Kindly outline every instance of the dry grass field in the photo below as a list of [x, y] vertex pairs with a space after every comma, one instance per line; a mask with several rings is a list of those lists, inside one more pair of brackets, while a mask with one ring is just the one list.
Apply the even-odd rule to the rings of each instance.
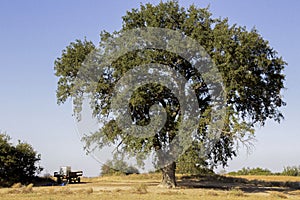
[[93, 200], [103, 199], [138, 200], [192, 200], [196, 199], [215, 200], [222, 200], [226, 199], [235, 200], [257, 200], [296, 199], [300, 200], [300, 177], [264, 176], [247, 176], [241, 177], [219, 176], [178, 176], [178, 188], [174, 189], [165, 189], [157, 187], [160, 180], [160, 174], [142, 174], [140, 175], [117, 176], [90, 178], [83, 178], [81, 184], [70, 184], [66, 186], [32, 186], [34, 185], [22, 186], [17, 184], [10, 188], [4, 188], [0, 189], [1, 200], [63, 200], [70, 199], [74, 200], [89, 199]]

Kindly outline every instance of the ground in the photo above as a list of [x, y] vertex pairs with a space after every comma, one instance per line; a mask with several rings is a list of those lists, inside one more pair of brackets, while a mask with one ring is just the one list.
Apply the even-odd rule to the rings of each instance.
[[157, 188], [161, 178], [161, 174], [142, 174], [140, 175], [116, 176], [89, 178], [83, 178], [81, 184], [69, 184], [65, 186], [34, 186], [30, 185], [26, 187], [15, 186], [14, 188], [4, 188], [0, 189], [1, 200], [40, 200], [44, 199], [51, 200], [65, 200], [69, 199], [76, 200], [86, 199], [95, 200], [101, 199], [140, 200], [140, 199], [147, 200], [190, 200], [194, 199], [217, 200], [229, 199], [232, 200], [253, 200], [300, 199], [300, 177], [266, 176], [246, 176], [242, 177], [218, 176], [189, 176], [177, 175], [178, 187], [174, 189]]

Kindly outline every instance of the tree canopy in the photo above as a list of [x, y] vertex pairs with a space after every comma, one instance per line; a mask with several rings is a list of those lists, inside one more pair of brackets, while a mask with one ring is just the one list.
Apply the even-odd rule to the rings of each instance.
[[[126, 73], [138, 66], [153, 63], [163, 64], [179, 72], [192, 86], [197, 99], [198, 107], [201, 116], [198, 120], [197, 130], [190, 147], [187, 151], [193, 151], [192, 155], [198, 155], [202, 161], [213, 167], [220, 164], [225, 166], [230, 158], [236, 156], [236, 140], [246, 141], [253, 136], [255, 125], [263, 126], [268, 118], [280, 122], [283, 116], [279, 109], [285, 105], [281, 95], [285, 78], [283, 70], [287, 64], [260, 34], [255, 28], [249, 30], [245, 27], [236, 24], [230, 25], [227, 18], [213, 18], [208, 8], [197, 8], [194, 4], [187, 8], [182, 8], [176, 0], [156, 5], [148, 4], [141, 4], [139, 9], [133, 9], [124, 16], [121, 30], [110, 33], [103, 31], [100, 36], [100, 51], [106, 53], [112, 52], [108, 44], [129, 30], [156, 27], [176, 31], [196, 41], [207, 53], [221, 75], [226, 113], [223, 117], [223, 125], [218, 137], [213, 143], [209, 143], [210, 138], [209, 133], [211, 125], [215, 121], [211, 118], [212, 108], [211, 85], [206, 83], [201, 73], [193, 66], [193, 62], [204, 59], [195, 58], [190, 62], [181, 56], [167, 50], [150, 48], [138, 48], [119, 56], [109, 64], [101, 62], [101, 57], [95, 63], [106, 68], [95, 79], [91, 78], [88, 82], [89, 85], [76, 83], [75, 79], [83, 65], [87, 65], [85, 61], [90, 54], [97, 50], [93, 42], [77, 40], [66, 47], [61, 56], [55, 62], [55, 74], [58, 78], [57, 99], [59, 103], [64, 103], [69, 97], [73, 97], [74, 110], [77, 114], [81, 112], [82, 98], [85, 93], [91, 93], [91, 107], [96, 118], [101, 119], [109, 116], [113, 109], [111, 103], [115, 95], [114, 88]], [[110, 121], [98, 131], [84, 138], [88, 150], [93, 144], [100, 148], [107, 145], [115, 144], [123, 152], [133, 155], [142, 160], [152, 153], [170, 147], [170, 144], [178, 134], [178, 128], [184, 119], [181, 107], [187, 105], [180, 105], [178, 98], [168, 87], [155, 83], [148, 83], [137, 88], [132, 94], [128, 103], [130, 117], [133, 123], [143, 127], [151, 122], [151, 107], [157, 104], [163, 107], [167, 116], [164, 127], [148, 137], [135, 137], [135, 135], [125, 134], [114, 119]], [[167, 166], [162, 167], [164, 184], [175, 186], [175, 161]], [[210, 149], [203, 152], [203, 144], [208, 142]], [[165, 43], [170, 46], [172, 42], [166, 35]], [[147, 45], [147, 41], [141, 41], [140, 47]], [[119, 44], [114, 44], [116, 49], [120, 48]], [[158, 162], [163, 158], [157, 158]], [[94, 72], [88, 75], [93, 76]], [[97, 69], [97, 65], [92, 65]]]
[[18, 144], [14, 145], [10, 142], [11, 138], [5, 134], [0, 134], [0, 182], [1, 186], [9, 186], [15, 183], [30, 183], [36, 175], [42, 171], [42, 167], [38, 166], [38, 162], [40, 161], [41, 157], [33, 148], [30, 144], [19, 141]]

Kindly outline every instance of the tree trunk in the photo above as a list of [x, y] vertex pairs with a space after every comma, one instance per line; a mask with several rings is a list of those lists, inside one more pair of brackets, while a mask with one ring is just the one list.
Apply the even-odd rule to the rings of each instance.
[[159, 187], [170, 188], [175, 188], [177, 184], [176, 185], [175, 171], [176, 167], [176, 163], [174, 162], [170, 164], [161, 169], [162, 171], [163, 178], [162, 179], [161, 184], [160, 182]]

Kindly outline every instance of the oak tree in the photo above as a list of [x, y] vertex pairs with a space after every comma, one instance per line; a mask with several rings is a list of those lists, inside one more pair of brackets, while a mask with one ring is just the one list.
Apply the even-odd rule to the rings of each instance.
[[[140, 49], [128, 52], [115, 60], [107, 66], [107, 71], [95, 81], [96, 89], [92, 90], [85, 85], [75, 88], [77, 75], [86, 57], [97, 48], [91, 41], [76, 40], [64, 49], [61, 56], [55, 60], [55, 74], [58, 78], [57, 99], [59, 104], [65, 102], [69, 97], [73, 97], [73, 102], [75, 106], [75, 113], [80, 113], [82, 101], [80, 99], [84, 93], [92, 92], [93, 112], [94, 116], [100, 118], [107, 116], [111, 111], [111, 101], [114, 94], [113, 86], [130, 70], [139, 65], [150, 63], [159, 63], [168, 66], [177, 71], [186, 79], [192, 79], [194, 89], [198, 102], [201, 115], [197, 131], [193, 138], [192, 144], [187, 155], [198, 156], [201, 162], [205, 162], [212, 167], [219, 165], [226, 165], [228, 160], [236, 156], [237, 147], [236, 141], [245, 141], [253, 136], [255, 125], [263, 126], [268, 119], [272, 119], [278, 122], [284, 118], [279, 108], [285, 105], [281, 93], [284, 86], [285, 77], [282, 71], [287, 64], [260, 34], [255, 28], [249, 30], [245, 27], [236, 24], [230, 25], [227, 18], [213, 18], [208, 8], [202, 8], [192, 5], [187, 8], [181, 7], [177, 1], [169, 1], [155, 5], [150, 4], [140, 5], [140, 9], [133, 9], [125, 14], [121, 30], [111, 33], [103, 31], [100, 36], [100, 46], [102, 51], [109, 51], [106, 44], [128, 30], [155, 27], [175, 30], [193, 39], [203, 47], [214, 63], [222, 77], [225, 94], [225, 107], [224, 124], [217, 141], [213, 142], [209, 150], [203, 152], [203, 145], [209, 138], [209, 126], [212, 122], [210, 117], [212, 99], [209, 94], [209, 87], [201, 77], [201, 73], [197, 72], [191, 63], [180, 56], [173, 53], [159, 49]], [[106, 145], [115, 144], [121, 146], [120, 150], [143, 159], [149, 155], [162, 149], [166, 149], [178, 133], [178, 126], [183, 119], [178, 99], [168, 88], [162, 85], [153, 83], [141, 86], [133, 93], [128, 104], [132, 121], [141, 126], [149, 124], [151, 120], [150, 108], [155, 104], [159, 104], [164, 107], [167, 115], [165, 125], [153, 135], [146, 138], [136, 137], [124, 133], [114, 120], [102, 127], [102, 135], [97, 133], [85, 138], [87, 148], [93, 144], [97, 144], [100, 148]], [[163, 175], [162, 186], [176, 187], [175, 173], [176, 161], [161, 167]], [[167, 37], [165, 43], [169, 42]], [[158, 157], [158, 162], [162, 159]]]

